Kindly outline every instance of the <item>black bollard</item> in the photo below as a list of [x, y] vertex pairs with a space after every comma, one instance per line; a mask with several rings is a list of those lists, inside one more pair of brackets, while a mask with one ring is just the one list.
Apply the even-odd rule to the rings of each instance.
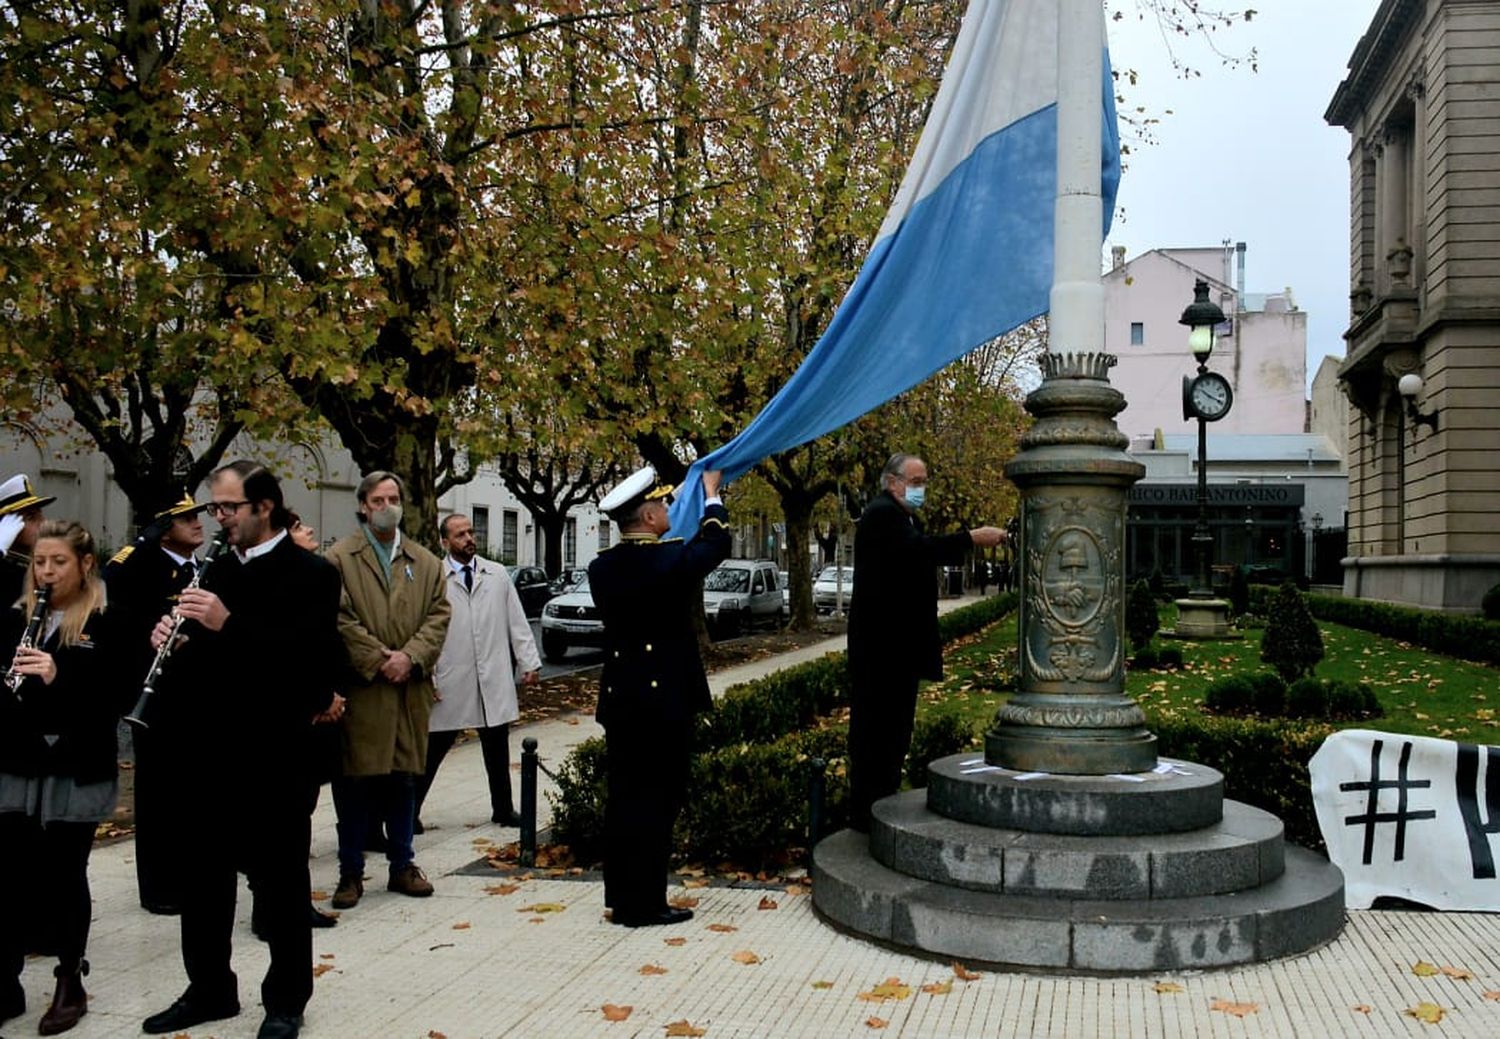
[[519, 865], [529, 867], [535, 864], [537, 841], [536, 825], [538, 756], [536, 739], [529, 737], [522, 741], [520, 811], [521, 818], [520, 829]]
[[809, 779], [809, 821], [808, 850], [810, 863], [812, 851], [821, 837], [824, 823], [826, 784], [826, 761], [820, 757], [815, 757], [810, 760], [811, 771]]

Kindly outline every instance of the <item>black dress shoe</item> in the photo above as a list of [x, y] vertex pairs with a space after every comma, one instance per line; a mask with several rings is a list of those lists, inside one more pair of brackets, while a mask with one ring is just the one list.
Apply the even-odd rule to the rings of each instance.
[[512, 811], [508, 813], [496, 812], [492, 814], [491, 822], [505, 827], [511, 827], [520, 828], [522, 820], [520, 815]]
[[631, 928], [672, 925], [685, 922], [693, 918], [693, 910], [667, 907], [657, 911], [643, 914], [614, 912], [612, 916], [612, 922]]
[[301, 1016], [295, 1015], [267, 1014], [257, 1033], [257, 1039], [294, 1039], [298, 1036], [302, 1020]]
[[425, 827], [420, 817], [413, 820], [413, 835], [423, 835], [425, 832]]
[[237, 999], [223, 1002], [208, 1002], [190, 998], [184, 995], [165, 1010], [145, 1019], [141, 1029], [148, 1034], [164, 1034], [181, 1032], [203, 1023], [237, 1016], [241, 1011]]
[[309, 923], [311, 927], [316, 929], [331, 928], [337, 925], [339, 919], [336, 915], [323, 912], [313, 905], [309, 904]]

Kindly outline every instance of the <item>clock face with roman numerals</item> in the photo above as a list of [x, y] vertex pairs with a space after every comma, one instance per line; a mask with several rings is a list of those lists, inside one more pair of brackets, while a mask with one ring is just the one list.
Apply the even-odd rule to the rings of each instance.
[[1232, 404], [1233, 396], [1231, 387], [1226, 377], [1214, 372], [1205, 372], [1197, 376], [1184, 379], [1184, 418], [1200, 417], [1207, 421], [1217, 421], [1227, 414]]

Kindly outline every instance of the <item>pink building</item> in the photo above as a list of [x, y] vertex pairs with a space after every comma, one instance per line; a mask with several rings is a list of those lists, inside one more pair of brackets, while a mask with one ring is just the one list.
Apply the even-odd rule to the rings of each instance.
[[1194, 281], [1207, 280], [1213, 298], [1228, 317], [1208, 366], [1230, 379], [1235, 399], [1230, 413], [1212, 427], [1214, 434], [1300, 434], [1306, 430], [1306, 314], [1297, 309], [1290, 288], [1278, 293], [1247, 293], [1244, 289], [1244, 243], [1234, 248], [1155, 249], [1125, 262], [1123, 247], [1115, 247], [1112, 268], [1103, 278], [1106, 292], [1105, 350], [1120, 359], [1109, 380], [1124, 394], [1128, 405], [1117, 419], [1120, 429], [1135, 439], [1161, 430], [1166, 434], [1196, 432], [1196, 424], [1182, 418], [1181, 378], [1196, 369], [1187, 345], [1187, 329], [1177, 322], [1184, 308], [1193, 300]]

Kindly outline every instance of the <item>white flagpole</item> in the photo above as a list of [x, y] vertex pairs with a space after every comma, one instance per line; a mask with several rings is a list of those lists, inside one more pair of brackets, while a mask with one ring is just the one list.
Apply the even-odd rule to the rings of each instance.
[[1057, 182], [1054, 236], [1054, 278], [1050, 293], [1049, 350], [1054, 353], [1089, 353], [1103, 350], [1104, 294], [1099, 268], [1102, 245], [1101, 150], [1104, 23], [1100, 0], [1059, 0]]

